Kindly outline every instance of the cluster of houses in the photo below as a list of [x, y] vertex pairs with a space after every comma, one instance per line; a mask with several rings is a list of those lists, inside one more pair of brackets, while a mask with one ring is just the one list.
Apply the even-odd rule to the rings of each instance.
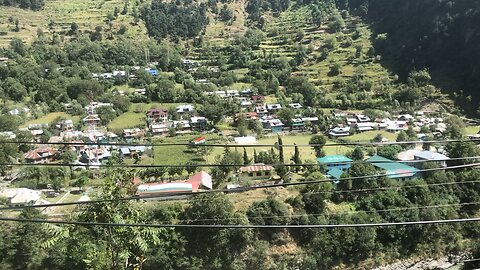
[[[408, 114], [402, 114], [392, 118], [382, 118], [370, 119], [370, 117], [360, 113], [352, 113], [340, 111], [334, 111], [333, 114], [334, 118], [341, 120], [343, 123], [332, 127], [329, 131], [329, 135], [333, 137], [340, 137], [349, 136], [355, 133], [376, 130], [383, 130], [394, 133], [401, 131], [407, 131], [411, 126], [415, 132], [420, 132], [422, 127], [426, 126], [433, 131], [433, 135], [441, 135], [446, 129], [446, 125], [444, 122], [443, 118], [437, 117], [428, 117], [426, 112], [417, 112], [415, 116]], [[424, 138], [427, 134], [418, 133], [418, 139]]]
[[188, 104], [184, 105], [180, 105], [176, 107], [176, 113], [180, 115], [181, 120], [172, 120], [167, 109], [162, 109], [152, 108], [146, 112], [146, 116], [148, 129], [152, 135], [162, 135], [167, 134], [170, 129], [175, 129], [177, 133], [189, 133], [193, 131], [201, 132], [207, 130], [208, 126], [208, 119], [204, 117], [200, 116], [192, 116], [194, 109], [193, 105]]
[[[142, 69], [143, 68], [139, 66], [134, 66], [130, 71], [120, 70], [115, 70], [111, 72], [99, 73], [93, 73], [91, 74], [92, 78], [97, 79], [107, 79], [124, 78], [135, 79], [136, 77], [135, 73]], [[142, 70], [144, 70], [152, 76], [158, 76], [159, 73], [158, 69], [147, 67], [146, 67]]]

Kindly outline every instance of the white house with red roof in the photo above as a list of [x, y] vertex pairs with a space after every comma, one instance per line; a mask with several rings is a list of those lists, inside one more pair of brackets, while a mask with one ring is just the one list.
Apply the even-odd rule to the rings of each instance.
[[239, 179], [242, 180], [267, 180], [271, 178], [272, 177], [274, 168], [272, 166], [263, 164], [253, 164], [255, 165], [244, 166], [246, 167], [241, 167], [239, 170]]

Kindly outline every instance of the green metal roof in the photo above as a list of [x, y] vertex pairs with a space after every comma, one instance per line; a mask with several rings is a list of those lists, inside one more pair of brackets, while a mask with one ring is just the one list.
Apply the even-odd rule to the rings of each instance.
[[338, 168], [334, 168], [330, 170], [326, 173], [329, 175], [338, 180], [339, 179], [340, 179], [344, 171]]
[[317, 163], [323, 164], [324, 163], [339, 163], [346, 162], [344, 163], [351, 162], [352, 162], [352, 160], [345, 156], [341, 155], [330, 155], [321, 158], [317, 158]]
[[399, 162], [393, 161], [389, 159], [377, 155], [365, 160], [373, 165], [386, 171], [387, 177], [392, 179], [396, 178], [413, 177], [417, 173], [418, 169]]

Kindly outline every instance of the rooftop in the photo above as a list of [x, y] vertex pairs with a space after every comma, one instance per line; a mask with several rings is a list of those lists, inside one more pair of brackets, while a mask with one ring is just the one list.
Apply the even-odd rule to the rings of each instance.
[[365, 160], [378, 168], [385, 170], [388, 178], [393, 178], [413, 177], [417, 173], [418, 169], [415, 168], [402, 163], [396, 162], [386, 158], [377, 155]]
[[317, 163], [323, 164], [330, 163], [344, 163], [351, 162], [353, 161], [349, 158], [345, 156], [341, 155], [330, 155], [321, 158], [317, 158]]

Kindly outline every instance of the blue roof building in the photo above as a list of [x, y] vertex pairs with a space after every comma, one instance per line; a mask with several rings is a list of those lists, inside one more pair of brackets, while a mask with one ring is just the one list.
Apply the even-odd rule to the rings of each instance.
[[330, 155], [321, 158], [317, 158], [317, 163], [320, 165], [326, 165], [327, 167], [327, 171], [329, 171], [333, 169], [346, 170], [350, 168], [352, 160], [349, 158], [345, 156], [341, 155]]
[[418, 169], [399, 162], [393, 161], [389, 159], [376, 155], [366, 160], [366, 162], [370, 163], [376, 167], [385, 170], [387, 177], [391, 179], [398, 179], [402, 180], [414, 178], [417, 173]]

